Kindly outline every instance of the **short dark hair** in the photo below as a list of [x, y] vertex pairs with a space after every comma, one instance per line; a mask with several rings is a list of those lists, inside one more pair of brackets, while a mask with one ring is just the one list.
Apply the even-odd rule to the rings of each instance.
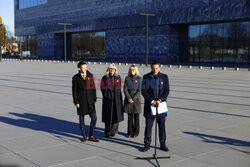
[[151, 63], [151, 67], [154, 65], [159, 65], [160, 67], [160, 62], [158, 61], [154, 61]]
[[81, 68], [82, 65], [87, 65], [87, 63], [82, 61], [80, 61], [77, 65], [78, 68]]

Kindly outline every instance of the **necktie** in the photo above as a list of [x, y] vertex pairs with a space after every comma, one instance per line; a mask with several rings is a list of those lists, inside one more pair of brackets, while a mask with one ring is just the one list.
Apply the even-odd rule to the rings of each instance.
[[83, 74], [83, 78], [85, 81], [85, 74]]

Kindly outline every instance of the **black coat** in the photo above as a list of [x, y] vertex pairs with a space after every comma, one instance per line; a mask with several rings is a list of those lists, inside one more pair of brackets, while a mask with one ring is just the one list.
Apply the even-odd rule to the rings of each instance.
[[[124, 112], [127, 113], [133, 113], [137, 114], [141, 113], [141, 82], [142, 80], [140, 76], [135, 77], [137, 76], [131, 77], [133, 76], [128, 76], [125, 78], [124, 85], [124, 92], [125, 96], [124, 105]], [[128, 99], [132, 98], [134, 101], [134, 103], [130, 103], [129, 104]]]
[[[152, 72], [148, 73], [143, 76], [142, 87], [142, 95], [143, 95], [145, 100], [144, 107], [144, 115], [146, 118], [151, 117], [151, 108], [150, 110], [151, 102], [154, 100], [161, 100], [162, 102], [167, 101], [167, 98], [169, 94], [169, 83], [168, 76], [165, 74], [159, 72], [158, 74], [159, 80], [157, 84], [159, 85], [159, 88], [158, 99], [155, 99], [154, 93], [155, 89], [154, 89], [156, 84], [154, 79], [153, 76]], [[160, 114], [160, 116], [165, 116], [168, 114]]]
[[[116, 112], [116, 118], [112, 118], [112, 123], [116, 123], [120, 122], [124, 120], [123, 111], [122, 97], [121, 88], [121, 79], [119, 75], [118, 76], [114, 76], [114, 79], [115, 83], [113, 88], [111, 82], [111, 77], [106, 75], [105, 74], [102, 78], [101, 85], [101, 91], [103, 96], [102, 111], [102, 122], [109, 123], [111, 123], [111, 114], [112, 112]], [[112, 90], [114, 87], [114, 101], [112, 101]], [[113, 103], [115, 103], [115, 107], [113, 111], [112, 110], [112, 104], [114, 107]]]
[[87, 70], [87, 75], [85, 81], [83, 78], [80, 73], [80, 72], [72, 77], [72, 90], [73, 102], [76, 106], [76, 104], [80, 104], [80, 106], [81, 107], [77, 108], [77, 114], [80, 115], [85, 115], [96, 112], [94, 101], [95, 103], [97, 98], [96, 95], [96, 90], [93, 75], [88, 71]]

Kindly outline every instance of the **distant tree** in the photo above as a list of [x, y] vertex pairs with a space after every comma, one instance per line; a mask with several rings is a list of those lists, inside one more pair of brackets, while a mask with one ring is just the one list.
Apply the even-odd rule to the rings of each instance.
[[1, 28], [1, 46], [3, 47], [6, 43], [6, 30], [5, 26], [2, 22], [2, 18], [0, 16], [0, 24], [2, 25]]

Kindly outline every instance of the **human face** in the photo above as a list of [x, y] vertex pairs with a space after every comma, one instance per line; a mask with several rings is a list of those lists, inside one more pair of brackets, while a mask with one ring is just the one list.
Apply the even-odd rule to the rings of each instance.
[[83, 65], [79, 68], [78, 69], [80, 72], [85, 74], [87, 71], [87, 65], [85, 64]]
[[151, 69], [154, 75], [157, 75], [158, 74], [160, 70], [160, 66], [157, 64], [156, 64], [152, 66]]
[[134, 67], [131, 67], [129, 70], [130, 74], [134, 76], [136, 73], [136, 71]]
[[109, 68], [109, 73], [112, 77], [115, 73], [116, 69], [114, 68]]

